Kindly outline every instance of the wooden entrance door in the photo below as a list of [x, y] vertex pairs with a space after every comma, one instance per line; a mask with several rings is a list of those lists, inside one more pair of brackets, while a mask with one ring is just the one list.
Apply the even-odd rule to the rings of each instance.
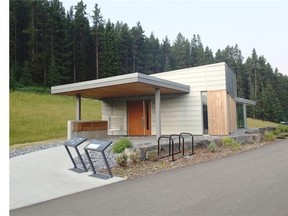
[[151, 135], [151, 105], [150, 101], [129, 101], [128, 103], [127, 101], [128, 115], [128, 135], [132, 135], [133, 136], [138, 135]]

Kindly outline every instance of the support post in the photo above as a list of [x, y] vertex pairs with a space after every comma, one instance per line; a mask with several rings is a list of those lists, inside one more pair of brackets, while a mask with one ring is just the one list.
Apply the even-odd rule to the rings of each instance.
[[159, 88], [155, 88], [155, 107], [156, 123], [156, 137], [157, 141], [158, 139], [161, 135], [161, 95], [160, 90]]
[[81, 96], [82, 95], [78, 94], [76, 96], [76, 119], [77, 121], [81, 120]]

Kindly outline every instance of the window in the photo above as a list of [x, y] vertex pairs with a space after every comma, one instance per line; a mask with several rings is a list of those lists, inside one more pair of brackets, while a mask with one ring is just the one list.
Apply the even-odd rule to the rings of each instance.
[[145, 110], [146, 124], [146, 130], [150, 130], [150, 101], [145, 101]]
[[203, 134], [208, 134], [208, 116], [207, 101], [207, 92], [201, 92], [201, 97], [202, 107], [202, 111], [203, 127]]
[[245, 128], [244, 113], [244, 105], [242, 104], [237, 103], [237, 127], [240, 128]]

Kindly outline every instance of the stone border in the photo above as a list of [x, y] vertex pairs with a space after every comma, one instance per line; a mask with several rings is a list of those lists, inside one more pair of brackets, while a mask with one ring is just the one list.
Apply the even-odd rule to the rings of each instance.
[[[216, 136], [205, 135], [201, 136], [194, 136], [194, 147], [200, 146], [204, 146], [206, 147], [213, 141], [217, 144], [221, 144], [221, 139], [224, 137], [232, 137], [236, 141], [241, 143], [241, 145], [247, 144], [260, 143], [263, 141], [265, 132], [270, 132], [275, 130], [277, 128], [273, 127], [268, 127], [264, 128], [243, 129], [239, 129], [231, 134], [230, 135]], [[148, 151], [158, 151], [158, 143], [156, 142], [152, 142], [154, 143], [149, 143], [141, 144], [137, 147], [136, 148], [140, 150], [141, 154], [141, 159], [145, 159], [146, 155]], [[184, 145], [185, 150], [191, 150], [191, 144], [187, 142]], [[164, 144], [160, 146], [168, 151], [168, 144]], [[178, 144], [178, 139], [174, 139], [175, 144]]]

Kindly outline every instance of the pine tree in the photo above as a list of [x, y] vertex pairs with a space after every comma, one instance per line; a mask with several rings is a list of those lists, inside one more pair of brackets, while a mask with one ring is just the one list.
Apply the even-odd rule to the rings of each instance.
[[143, 56], [144, 42], [144, 32], [140, 23], [141, 22], [137, 22], [136, 26], [132, 27], [131, 31], [132, 49], [132, 72], [139, 72], [143, 71], [143, 64], [144, 60]]
[[93, 16], [92, 15], [93, 25], [93, 33], [95, 36], [95, 60], [96, 66], [95, 70], [96, 78], [97, 80], [99, 77], [99, 26], [100, 28], [103, 24], [104, 23], [103, 18], [101, 14], [100, 7], [99, 9], [97, 2], [94, 7]]
[[146, 74], [150, 74], [159, 72], [160, 70], [160, 46], [158, 38], [155, 38], [154, 34], [152, 32], [149, 38], [146, 39], [145, 43], [146, 47], [145, 54], [146, 54], [145, 59], [145, 68], [144, 70]]
[[172, 53], [172, 57], [175, 63], [175, 69], [180, 69], [190, 67], [189, 59], [190, 49], [190, 44], [188, 40], [180, 33], [179, 32], [174, 43], [171, 49]]
[[75, 6], [74, 24], [75, 22], [74, 37], [74, 57], [75, 61], [74, 62], [75, 66], [74, 77], [74, 82], [82, 81], [87, 80], [89, 71], [89, 64], [87, 61], [89, 58], [87, 51], [91, 47], [89, 43], [90, 31], [89, 21], [87, 17], [86, 9], [86, 5], [84, 4], [82, 0]]
[[102, 44], [101, 49], [101, 53], [99, 61], [100, 61], [101, 69], [102, 73], [100, 77], [102, 78], [104, 77], [108, 77], [120, 75], [119, 66], [120, 68], [120, 58], [119, 58], [117, 46], [116, 41], [116, 34], [114, 24], [109, 20], [108, 20], [105, 26]]
[[120, 69], [119, 67], [120, 74], [128, 74], [131, 70], [131, 58], [132, 60], [131, 46], [132, 40], [129, 27], [128, 26], [125, 22], [125, 24], [118, 22], [117, 22], [115, 27], [117, 44], [118, 44], [118, 53], [120, 60]]
[[166, 36], [164, 40], [163, 40], [161, 45], [160, 46], [160, 61], [161, 67], [160, 71], [168, 71], [172, 70], [171, 59], [171, 47], [170, 42], [168, 38], [168, 36]]

